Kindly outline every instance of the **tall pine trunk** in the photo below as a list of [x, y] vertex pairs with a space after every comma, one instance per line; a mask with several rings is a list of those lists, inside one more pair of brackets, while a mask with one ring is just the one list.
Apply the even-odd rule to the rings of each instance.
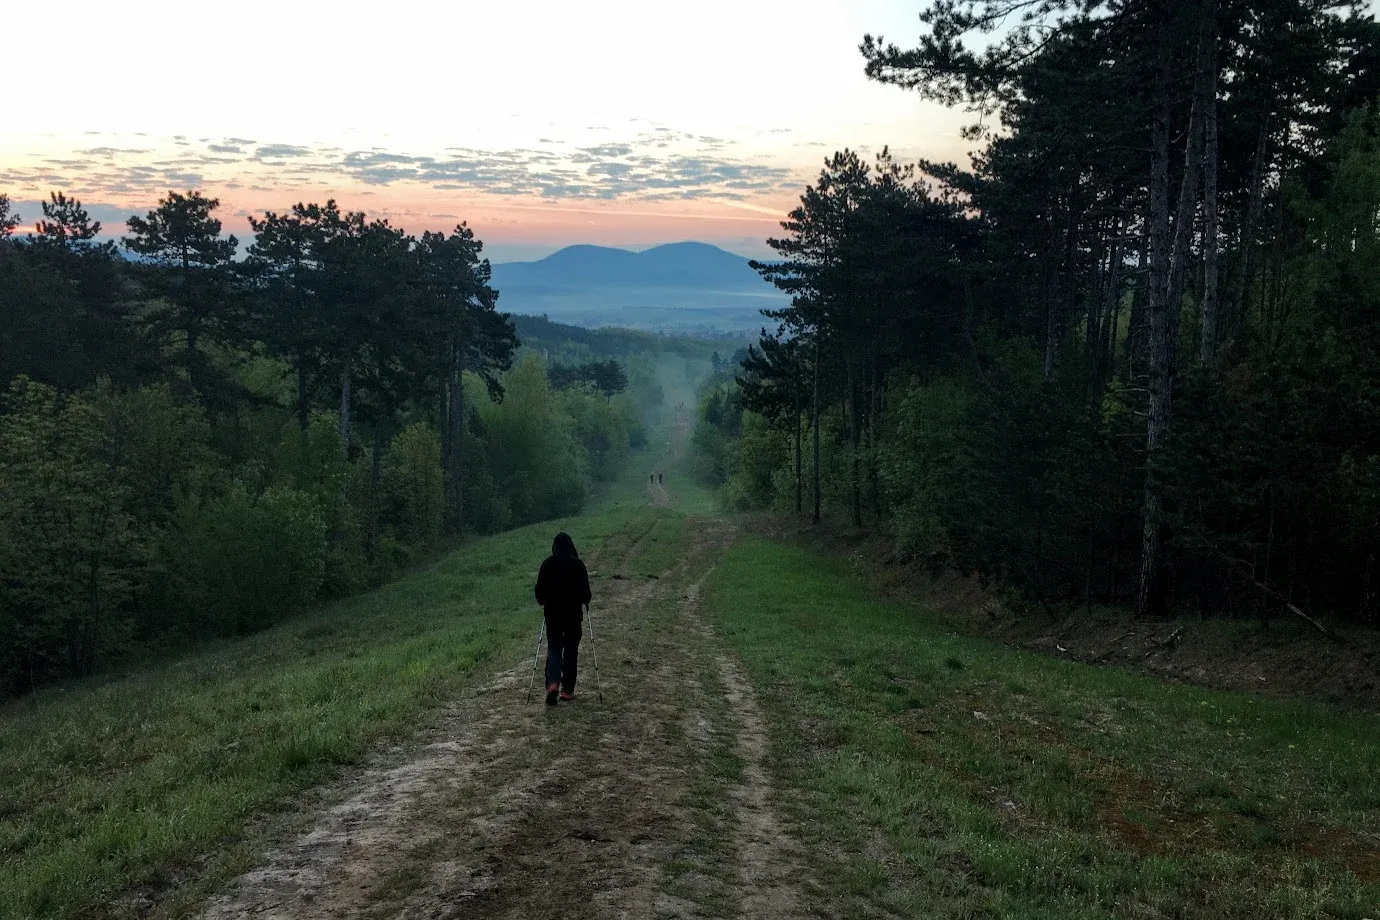
[[821, 413], [820, 356], [819, 334], [816, 330], [814, 368], [812, 441], [813, 459], [813, 513], [812, 520], [815, 525], [821, 524], [820, 442]]
[[452, 368], [449, 383], [449, 413], [448, 430], [449, 438], [447, 476], [447, 489], [449, 500], [448, 513], [451, 533], [457, 536], [462, 534], [464, 529], [464, 467], [462, 450], [464, 426], [463, 372], [457, 365]]
[[1053, 382], [1055, 365], [1063, 336], [1064, 308], [1066, 298], [1071, 300], [1076, 293], [1072, 268], [1077, 237], [1076, 221], [1073, 202], [1067, 203], [1066, 225], [1064, 230], [1056, 235], [1057, 246], [1051, 252], [1056, 254], [1050, 261], [1054, 265], [1046, 316], [1044, 371], [1044, 379], [1047, 384]]
[[1217, 95], [1218, 74], [1216, 17], [1217, 13], [1217, 0], [1208, 0], [1209, 30], [1207, 72], [1203, 75], [1202, 106], [1204, 118], [1203, 183], [1204, 218], [1204, 289], [1201, 316], [1200, 363], [1210, 369], [1215, 365], [1218, 316], [1219, 253], [1218, 174], [1218, 118]]
[[308, 431], [310, 411], [307, 360], [304, 347], [299, 346], [296, 351], [297, 401], [297, 412], [299, 427], [304, 434]]
[[1107, 231], [1102, 225], [1094, 229], [1092, 277], [1085, 290], [1084, 305], [1087, 387], [1089, 405], [1095, 405], [1100, 399], [1104, 342], [1103, 329], [1105, 305], [1103, 290], [1111, 270], [1107, 241]]
[[1116, 342], [1119, 330], [1119, 323], [1124, 266], [1124, 227], [1120, 221], [1115, 221], [1112, 230], [1114, 237], [1111, 255], [1108, 267], [1108, 276], [1106, 289], [1104, 293], [1106, 317], [1102, 327], [1105, 334], [1102, 350], [1102, 378], [1100, 382], [1103, 386], [1115, 376]]
[[1127, 336], [1128, 366], [1137, 371], [1148, 362], [1148, 344], [1149, 340], [1147, 308], [1150, 284], [1149, 275], [1150, 232], [1143, 233], [1137, 260], [1137, 271], [1133, 289]]
[[[1059, 326], [1058, 303], [1059, 292], [1057, 283], [1052, 283], [1053, 293], [1047, 292], [1045, 341], [1044, 350], [1043, 379], [1047, 383], [1052, 383], [1056, 353], [1057, 334]], [[1056, 279], [1059, 277], [1057, 268], [1052, 270]]]
[[347, 459], [349, 458], [351, 414], [351, 371], [350, 364], [347, 358], [340, 372], [341, 395], [340, 412], [340, 432], [343, 451]]
[[794, 440], [795, 454], [795, 512], [800, 515], [803, 511], [803, 478], [802, 407], [801, 384], [799, 362], [798, 358], [793, 363], [793, 383], [795, 436]]
[[870, 376], [870, 388], [868, 458], [869, 466], [868, 470], [870, 495], [875, 521], [879, 527], [883, 517], [878, 462], [883, 404], [883, 381], [880, 376], [880, 363], [877, 346], [873, 346]]
[[367, 546], [376, 551], [379, 539], [379, 527], [382, 507], [381, 482], [381, 461], [384, 438], [382, 424], [375, 424], [372, 437], [370, 487], [369, 496], [369, 516]]
[[1172, 66], [1169, 35], [1172, 23], [1169, 0], [1161, 0], [1161, 31], [1151, 135], [1151, 173], [1148, 223], [1150, 236], [1150, 274], [1148, 303], [1149, 347], [1149, 394], [1141, 565], [1137, 610], [1143, 616], [1157, 601], [1160, 531], [1161, 495], [1153, 474], [1153, 464], [1160, 441], [1167, 428], [1172, 399], [1172, 334], [1170, 292], [1169, 123], [1170, 118]]
[[[450, 448], [449, 401], [450, 383], [448, 371], [442, 378], [441, 384], [437, 396], [437, 411], [436, 415], [440, 445], [441, 468], [445, 477], [450, 467]], [[448, 510], [450, 506], [449, 486], [447, 482], [443, 487], [443, 494], [444, 506]]]
[[1185, 154], [1185, 161], [1174, 222], [1173, 243], [1168, 296], [1172, 334], [1177, 335], [1181, 302], [1186, 285], [1191, 254], [1190, 250], [1200, 190], [1200, 173], [1203, 155], [1203, 126], [1205, 118], [1201, 88], [1209, 54], [1207, 43], [1209, 30], [1203, 26], [1199, 40], [1198, 61]]
[[964, 271], [963, 277], [964, 312], [963, 323], [963, 333], [974, 368], [975, 378], [981, 382], [983, 375], [980, 357], [972, 330], [974, 318], [974, 307], [971, 287], [972, 283], [971, 272]]
[[849, 440], [851, 448], [850, 481], [852, 496], [852, 519], [854, 526], [858, 527], [862, 525], [860, 442], [861, 442], [854, 361], [851, 357], [847, 360], [848, 414]]
[[[1238, 259], [1228, 317], [1228, 332], [1244, 319], [1251, 268], [1251, 255], [1263, 201], [1264, 173], [1266, 162], [1269, 133], [1269, 123], [1268, 114], [1262, 114], [1249, 189], [1249, 196], [1239, 235], [1238, 248]], [[1218, 332], [1221, 335], [1221, 321], [1219, 317]]]

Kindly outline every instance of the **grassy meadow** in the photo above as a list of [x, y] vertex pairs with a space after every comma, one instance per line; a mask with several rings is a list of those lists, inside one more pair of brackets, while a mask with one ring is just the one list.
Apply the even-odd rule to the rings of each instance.
[[647, 509], [640, 491], [628, 484], [606, 497], [603, 510], [572, 521], [544, 523], [468, 543], [431, 565], [374, 592], [319, 608], [254, 636], [212, 643], [185, 657], [131, 673], [46, 689], [0, 708], [0, 918], [50, 918], [112, 914], [111, 905], [133, 898], [131, 913], [142, 891], [177, 894], [163, 909], [174, 913], [217, 881], [253, 865], [250, 819], [277, 810], [382, 744], [407, 738], [428, 712], [528, 653], [540, 619], [531, 594], [533, 576], [557, 528], [571, 528], [585, 556], [592, 550], [613, 553], [646, 534], [649, 559], [639, 565], [655, 570], [661, 536], [673, 537], [678, 515]]
[[1380, 718], [1301, 701], [1266, 700], [1184, 686], [1011, 649], [947, 633], [922, 611], [874, 600], [846, 566], [794, 547], [747, 536], [736, 543], [707, 586], [706, 607], [746, 665], [771, 723], [775, 780], [803, 836], [814, 880], [814, 908], [833, 916], [1017, 917], [1348, 918], [1380, 917]]
[[[1305, 701], [1266, 700], [1164, 682], [955, 636], [922, 609], [876, 600], [855, 571], [803, 548], [746, 535], [733, 543], [705, 586], [702, 606], [755, 685], [772, 736], [769, 770], [787, 821], [804, 844], [806, 908], [821, 916], [1013, 917], [1373, 918], [1380, 910], [1380, 718]], [[626, 553], [626, 575], [652, 576], [668, 570], [687, 549], [694, 525], [679, 508], [709, 509], [709, 496], [668, 481], [676, 509], [648, 508], [645, 481], [630, 474], [592, 514], [473, 541], [381, 590], [311, 611], [257, 635], [209, 644], [195, 653], [133, 672], [43, 690], [0, 709], [0, 918], [184, 916], [217, 884], [253, 865], [264, 840], [301, 817], [308, 792], [380, 747], [407, 741], [433, 710], [528, 656], [538, 617], [530, 594], [532, 576], [556, 528], [570, 529], [599, 579]], [[726, 915], [733, 909], [728, 788], [740, 780], [723, 686], [705, 676], [693, 703], [713, 724], [709, 748], [685, 764], [693, 780], [684, 806], [694, 818], [693, 842], [665, 866], [668, 890]]]

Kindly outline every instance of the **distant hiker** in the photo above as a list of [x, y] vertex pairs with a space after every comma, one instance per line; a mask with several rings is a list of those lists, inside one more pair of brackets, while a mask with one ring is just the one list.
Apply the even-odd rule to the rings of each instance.
[[649, 484], [656, 484], [656, 474], [650, 474], [649, 477]]
[[657, 476], [658, 484], [664, 484], [664, 474], [658, 472]]
[[546, 670], [546, 705], [556, 705], [558, 700], [570, 701], [576, 684], [579, 644], [581, 639], [583, 616], [582, 607], [587, 607], [592, 598], [587, 569], [579, 557], [573, 539], [562, 531], [554, 539], [551, 555], [541, 565], [535, 587], [536, 602], [543, 606], [548, 640], [548, 656]]

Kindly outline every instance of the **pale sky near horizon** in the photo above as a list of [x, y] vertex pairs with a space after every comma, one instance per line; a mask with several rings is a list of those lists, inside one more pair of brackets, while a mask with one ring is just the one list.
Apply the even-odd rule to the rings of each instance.
[[903, 158], [963, 159], [968, 147], [957, 131], [969, 118], [866, 80], [857, 46], [866, 31], [909, 45], [917, 34], [919, 0], [701, 0], [693, 5], [604, 0], [579, 4], [539, 0], [475, 3], [422, 0], [378, 6], [251, 0], [209, 5], [136, 0], [123, 5], [80, 0], [63, 4], [10, 4], [6, 10], [11, 86], [0, 143], [0, 190], [16, 200], [26, 225], [39, 217], [36, 200], [59, 188], [77, 196], [113, 231], [129, 213], [146, 210], [169, 189], [197, 188], [220, 198], [226, 230], [246, 234], [246, 214], [329, 197], [417, 232], [470, 222], [496, 261], [533, 257], [576, 242], [640, 247], [696, 238], [755, 256], [829, 153], [845, 146], [873, 153], [886, 143]]

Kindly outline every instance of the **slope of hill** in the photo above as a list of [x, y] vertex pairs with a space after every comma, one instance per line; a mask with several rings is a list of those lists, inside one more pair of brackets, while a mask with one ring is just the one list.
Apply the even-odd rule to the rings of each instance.
[[545, 353], [580, 352], [579, 360], [616, 358], [625, 359], [630, 356], [652, 354], [659, 357], [671, 355], [682, 358], [709, 362], [712, 355], [718, 351], [724, 357], [730, 356], [753, 340], [748, 336], [697, 336], [656, 333], [613, 326], [606, 326], [595, 329], [561, 323], [544, 316], [531, 316], [519, 314], [513, 320], [521, 345]]
[[538, 261], [503, 263], [493, 266], [493, 284], [500, 292], [502, 310], [523, 315], [548, 315], [559, 320], [588, 326], [611, 325], [668, 331], [739, 332], [761, 326], [760, 309], [783, 306], [785, 299], [750, 268], [747, 259], [708, 244], [687, 242], [659, 246], [640, 252], [586, 245], [570, 246]]
[[[799, 524], [785, 521], [785, 541], [722, 516], [666, 455], [649, 454], [593, 513], [477, 539], [391, 585], [162, 664], [42, 692], [0, 714], [0, 918], [240, 917], [457, 916], [651, 916], [657, 903], [684, 905], [675, 916], [722, 916], [724, 904], [756, 917], [1173, 917], [1188, 920], [1375, 918], [1380, 872], [1374, 841], [1379, 748], [1372, 713], [1212, 690], [1002, 647], [959, 634], [927, 608], [879, 598], [866, 566], [820, 556], [795, 540]], [[589, 638], [575, 701], [550, 708], [534, 693], [532, 580], [555, 526], [574, 534], [594, 576], [596, 633]], [[645, 475], [666, 470], [666, 487], [649, 488]]]

